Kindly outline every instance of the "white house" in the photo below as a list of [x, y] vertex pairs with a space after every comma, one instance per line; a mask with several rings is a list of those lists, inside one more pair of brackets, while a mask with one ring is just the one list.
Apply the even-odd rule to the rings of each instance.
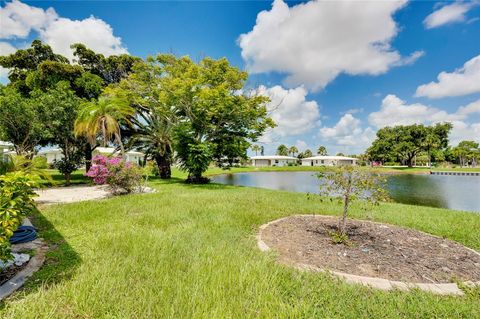
[[13, 144], [12, 144], [8, 142], [0, 141], [0, 160], [4, 160], [5, 159], [7, 154], [11, 153], [11, 152], [13, 149]]
[[286, 166], [291, 163], [291, 164], [295, 164], [297, 162], [297, 158], [289, 156], [271, 155], [267, 155], [269, 156], [255, 156], [251, 157], [253, 167], [254, 166], [260, 167], [273, 166]]
[[[48, 163], [53, 164], [55, 160], [61, 160], [63, 157], [61, 150], [57, 148], [52, 149], [44, 150], [38, 153], [38, 156], [42, 156], [46, 158]], [[124, 156], [125, 160], [131, 162], [138, 164], [144, 159], [144, 155], [142, 152], [132, 151], [127, 151]], [[104, 155], [108, 156], [115, 155], [119, 155], [119, 152], [115, 152], [115, 149], [111, 147], [98, 147], [92, 152], [93, 156], [98, 155]]]
[[304, 158], [302, 160], [302, 166], [335, 166], [356, 165], [358, 160], [359, 159], [349, 157], [341, 156], [316, 156], [312, 157]]

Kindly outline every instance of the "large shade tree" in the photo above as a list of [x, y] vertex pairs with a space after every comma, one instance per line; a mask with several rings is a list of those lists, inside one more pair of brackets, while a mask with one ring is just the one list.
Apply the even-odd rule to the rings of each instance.
[[2, 87], [0, 90], [0, 134], [2, 138], [12, 143], [16, 154], [24, 156], [28, 158], [32, 158], [35, 152], [35, 148], [40, 145], [44, 145], [47, 143], [44, 128], [44, 124], [40, 119], [38, 115], [38, 106], [32, 98], [23, 96], [15, 87]]
[[427, 126], [420, 124], [409, 125], [405, 126], [401, 125], [393, 127], [386, 127], [377, 131], [377, 137], [367, 152], [371, 160], [380, 161], [394, 161], [398, 160], [412, 168], [416, 156], [421, 152], [431, 152], [436, 149], [443, 149], [447, 147], [448, 143], [448, 135], [453, 126], [449, 123], [439, 123], [432, 126]]
[[171, 177], [171, 166], [173, 154], [173, 140], [174, 130], [178, 121], [178, 108], [176, 105], [169, 103], [168, 95], [165, 94], [162, 83], [163, 69], [157, 60], [149, 57], [145, 63], [137, 63], [134, 68], [131, 74], [114, 87], [112, 93], [120, 99], [128, 101], [129, 105], [134, 108], [136, 113], [130, 120], [131, 125], [122, 127], [123, 131], [123, 136], [128, 137], [128, 146], [140, 150], [155, 160], [158, 167], [160, 178], [167, 179]]
[[244, 92], [244, 88], [247, 78], [247, 74], [230, 65], [226, 59], [215, 60], [207, 57], [198, 63], [194, 63], [189, 57], [178, 58], [172, 55], [158, 55], [157, 60], [161, 65], [163, 73], [161, 81], [164, 103], [174, 107], [182, 122], [175, 128], [177, 158], [182, 168], [189, 173], [188, 180], [192, 182], [202, 182], [206, 180], [201, 175], [208, 167], [209, 162], [214, 160], [228, 165], [238, 158], [246, 158], [246, 153], [251, 141], [255, 142], [267, 127], [274, 127], [273, 121], [267, 117], [266, 104], [269, 98]]
[[62, 152], [63, 158], [53, 163], [63, 175], [66, 181], [67, 185], [70, 183], [71, 173], [79, 167], [82, 161], [83, 147], [85, 141], [76, 137], [74, 133], [74, 125], [80, 106], [81, 100], [71, 88], [69, 83], [65, 81], [60, 81], [53, 87], [45, 91], [39, 90], [32, 91], [32, 97], [38, 108], [39, 117], [44, 125], [44, 133], [49, 144], [54, 144], [58, 146]]

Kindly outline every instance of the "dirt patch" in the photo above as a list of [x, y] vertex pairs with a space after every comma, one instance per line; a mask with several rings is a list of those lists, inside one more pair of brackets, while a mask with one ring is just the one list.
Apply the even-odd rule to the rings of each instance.
[[349, 245], [334, 245], [328, 233], [336, 228], [339, 218], [326, 216], [293, 216], [270, 224], [261, 233], [261, 238], [270, 248], [279, 253], [279, 258], [281, 262], [292, 265], [306, 264], [325, 269], [362, 276], [383, 278], [391, 280], [421, 283], [448, 283], [456, 280], [467, 281], [480, 281], [480, 254], [453, 241], [436, 237], [417, 231], [400, 227], [366, 221], [350, 220], [348, 224], [350, 241]]
[[12, 265], [0, 271], [0, 286], [9, 280], [13, 278], [16, 274], [22, 270], [27, 266], [28, 262], [26, 262], [20, 266], [14, 265]]

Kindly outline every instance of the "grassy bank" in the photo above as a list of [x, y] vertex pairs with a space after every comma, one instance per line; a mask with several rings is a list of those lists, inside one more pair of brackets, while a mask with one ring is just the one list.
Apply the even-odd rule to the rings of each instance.
[[[255, 237], [259, 225], [274, 219], [294, 214], [338, 214], [342, 208], [335, 202], [321, 202], [317, 199], [308, 199], [304, 194], [220, 185], [186, 185], [178, 179], [167, 181], [152, 180], [152, 186], [158, 189], [158, 193], [123, 196], [101, 201], [47, 207], [33, 220], [52, 247], [46, 265], [28, 283], [26, 288], [3, 303], [0, 312], [0, 318], [275, 318], [480, 318], [480, 289], [470, 291], [463, 297], [442, 297], [423, 292], [384, 292], [345, 283], [326, 274], [300, 272], [276, 263], [275, 256], [262, 253], [257, 249]], [[480, 251], [480, 215], [441, 209], [394, 204], [383, 204], [374, 211], [365, 211], [354, 205], [353, 215], [358, 218], [367, 218], [413, 228], [455, 240]]]

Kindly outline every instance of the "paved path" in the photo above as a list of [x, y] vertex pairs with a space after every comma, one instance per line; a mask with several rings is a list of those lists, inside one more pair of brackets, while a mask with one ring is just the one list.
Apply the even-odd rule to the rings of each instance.
[[34, 199], [39, 204], [51, 204], [70, 203], [89, 200], [96, 200], [108, 197], [110, 193], [107, 191], [105, 186], [73, 186], [69, 187], [65, 187], [51, 188], [40, 189], [36, 191], [39, 196]]

